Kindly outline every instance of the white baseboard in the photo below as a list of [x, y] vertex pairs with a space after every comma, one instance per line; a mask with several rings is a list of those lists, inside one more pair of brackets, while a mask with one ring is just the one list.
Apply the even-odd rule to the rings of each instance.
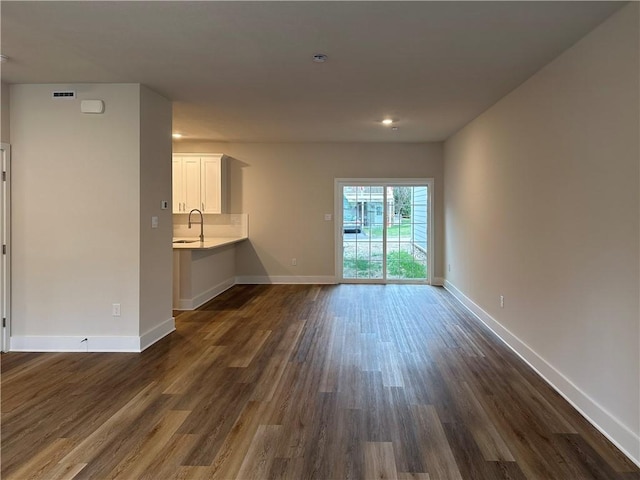
[[139, 353], [170, 333], [175, 330], [175, 322], [173, 317], [167, 320], [140, 336], [31, 336], [12, 336], [10, 340], [10, 351], [15, 352], [132, 352]]
[[433, 277], [431, 283], [432, 286], [443, 286], [445, 281], [445, 279], [441, 277]]
[[640, 436], [623, 424], [543, 358], [525, 343], [513, 334], [457, 288], [450, 282], [445, 280], [444, 285], [447, 290], [468, 310], [491, 330], [512, 350], [519, 356], [532, 368], [553, 388], [562, 396], [596, 428], [604, 435], [638, 466], [640, 466]]
[[236, 279], [236, 284], [335, 284], [336, 280], [335, 276], [238, 276]]
[[166, 336], [172, 332], [176, 330], [175, 325], [175, 319], [176, 318], [172, 317], [144, 333], [141, 336], [139, 340], [139, 352], [143, 351], [147, 348]]
[[193, 310], [206, 303], [230, 288], [236, 283], [234, 277], [225, 280], [198, 295], [191, 299], [179, 299], [178, 304], [175, 308], [178, 310]]
[[36, 352], [140, 352], [140, 337], [136, 336], [11, 336], [10, 351]]

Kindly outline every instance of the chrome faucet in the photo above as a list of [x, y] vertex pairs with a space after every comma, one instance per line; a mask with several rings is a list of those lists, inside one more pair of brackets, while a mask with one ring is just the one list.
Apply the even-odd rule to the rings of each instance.
[[191, 218], [191, 216], [193, 212], [197, 212], [200, 216], [200, 242], [204, 242], [203, 225], [203, 216], [201, 211], [197, 209], [192, 209], [189, 214], [188, 221], [188, 228], [190, 229], [192, 225]]

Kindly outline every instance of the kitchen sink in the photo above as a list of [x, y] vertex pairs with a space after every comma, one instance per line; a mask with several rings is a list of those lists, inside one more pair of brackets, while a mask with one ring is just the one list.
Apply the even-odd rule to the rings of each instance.
[[191, 243], [195, 243], [199, 241], [197, 240], [174, 240], [173, 243], [186, 244]]

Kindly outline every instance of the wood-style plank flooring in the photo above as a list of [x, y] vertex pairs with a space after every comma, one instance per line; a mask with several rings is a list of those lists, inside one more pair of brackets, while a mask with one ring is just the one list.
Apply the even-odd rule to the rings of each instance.
[[494, 479], [533, 480], [640, 479], [639, 470], [476, 320], [472, 319], [442, 288], [412, 285], [349, 285], [327, 286], [283, 285], [238, 285], [196, 311], [177, 314], [177, 331], [140, 354], [37, 354], [13, 353], [2, 355], [2, 479], [11, 479], [335, 479]]

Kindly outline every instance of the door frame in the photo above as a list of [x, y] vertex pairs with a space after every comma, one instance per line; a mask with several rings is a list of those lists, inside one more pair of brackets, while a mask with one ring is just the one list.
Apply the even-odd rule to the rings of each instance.
[[[373, 284], [398, 283], [416, 283], [432, 285], [434, 280], [434, 223], [434, 207], [433, 202], [434, 178], [334, 178], [334, 227], [335, 275], [336, 283], [345, 283], [343, 276], [343, 210], [342, 187], [346, 185], [381, 186], [385, 187], [392, 186], [427, 186], [427, 213], [428, 217], [427, 226], [427, 282], [414, 282], [402, 280], [376, 279], [349, 279], [349, 283], [369, 283]], [[386, 227], [383, 231], [384, 243], [386, 250]], [[383, 214], [386, 219], [386, 201]], [[384, 259], [386, 269], [386, 253]]]
[[2, 320], [2, 333], [1, 348], [2, 352], [8, 352], [10, 349], [11, 327], [11, 247], [10, 241], [11, 237], [10, 227], [11, 225], [11, 197], [10, 193], [11, 165], [11, 148], [9, 144], [4, 143], [0, 143], [0, 150], [2, 173], [0, 188], [0, 194], [2, 197], [2, 207], [0, 211], [0, 243], [3, 247], [0, 253], [0, 265], [1, 285], [0, 294], [2, 297], [2, 306], [0, 313]]

